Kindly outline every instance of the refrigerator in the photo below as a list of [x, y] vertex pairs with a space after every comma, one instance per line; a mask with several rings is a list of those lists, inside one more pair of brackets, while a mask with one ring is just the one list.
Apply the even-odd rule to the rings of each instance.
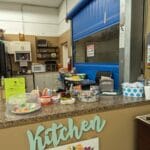
[[3, 41], [0, 40], [0, 77], [5, 76], [3, 77], [7, 77], [8, 73], [7, 68], [7, 54], [5, 50], [5, 46]]

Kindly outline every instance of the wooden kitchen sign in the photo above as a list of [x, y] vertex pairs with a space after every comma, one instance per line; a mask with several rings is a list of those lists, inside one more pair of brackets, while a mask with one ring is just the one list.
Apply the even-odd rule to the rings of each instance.
[[29, 130], [27, 132], [27, 135], [30, 147], [30, 150], [45, 150], [46, 147], [53, 145], [54, 147], [58, 146], [61, 141], [66, 141], [71, 139], [74, 138], [78, 140], [80, 140], [84, 133], [91, 131], [101, 132], [103, 129], [106, 123], [106, 121], [101, 118], [99, 117], [101, 116], [96, 115], [93, 119], [89, 120], [83, 120], [78, 124], [81, 126], [77, 126], [72, 118], [68, 118], [67, 120], [67, 124], [66, 126], [61, 123], [58, 124], [53, 122], [50, 128], [46, 128], [42, 125], [39, 125], [37, 128], [35, 133], [31, 133], [33, 132]]

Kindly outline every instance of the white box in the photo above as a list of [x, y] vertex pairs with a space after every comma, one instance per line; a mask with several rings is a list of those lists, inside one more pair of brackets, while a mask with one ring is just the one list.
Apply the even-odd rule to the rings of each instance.
[[150, 100], [150, 86], [144, 86], [145, 95], [145, 99], [148, 100]]

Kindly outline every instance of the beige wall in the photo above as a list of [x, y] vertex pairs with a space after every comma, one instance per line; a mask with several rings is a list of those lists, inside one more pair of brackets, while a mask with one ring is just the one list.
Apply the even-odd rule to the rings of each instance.
[[[68, 52], [70, 57], [72, 54], [72, 48], [71, 31], [69, 30], [67, 31], [58, 37], [41, 36], [29, 35], [25, 35], [25, 41], [29, 41], [31, 42], [32, 54], [32, 61], [33, 63], [40, 62], [38, 63], [43, 63], [43, 61], [38, 61], [36, 58], [36, 39], [46, 39], [51, 45], [52, 46], [58, 46], [59, 48], [59, 58], [58, 63], [62, 64], [62, 45], [65, 43], [69, 44], [68, 45], [69, 50]], [[19, 34], [5, 34], [5, 40], [8, 41], [19, 41]], [[12, 57], [13, 67], [13, 71], [17, 71], [18, 69], [18, 63], [17, 65], [14, 61], [13, 55]]]
[[[58, 40], [60, 39], [57, 37], [41, 36], [29, 35], [25, 35], [25, 41], [30, 41], [31, 43], [32, 57], [32, 61], [33, 63], [40, 62], [38, 63], [43, 63], [43, 61], [38, 61], [36, 57], [36, 39], [46, 39], [51, 45], [52, 46], [59, 46]], [[5, 34], [5, 40], [8, 41], [19, 41], [19, 34]], [[18, 64], [14, 62], [14, 58], [12, 55], [11, 57], [13, 64], [13, 71], [14, 71], [18, 70]], [[58, 61], [60, 61], [59, 59]]]
[[[91, 131], [84, 135], [81, 140], [89, 139], [95, 137], [99, 137], [100, 145], [100, 150], [136, 150], [135, 135], [136, 126], [135, 125], [135, 117], [138, 115], [145, 114], [149, 113], [150, 107], [150, 105], [142, 105], [144, 106], [133, 107], [131, 108], [121, 109], [110, 111], [100, 113], [96, 113], [99, 115], [104, 119], [107, 121], [105, 127], [101, 133], [96, 133]], [[38, 125], [42, 124], [47, 127], [50, 127], [53, 121], [46, 121], [48, 122], [43, 122], [38, 124], [34, 124], [23, 126], [5, 129], [0, 129], [0, 149], [7, 150], [29, 150], [28, 139], [27, 141], [26, 131], [29, 129], [33, 131], [35, 131]], [[89, 115], [85, 115], [73, 118], [76, 124], [79, 124], [80, 121], [84, 119], [91, 119], [97, 114], [91, 114]], [[66, 119], [61, 119], [61, 120], [54, 121], [60, 123], [66, 123]], [[66, 143], [74, 142], [76, 142], [75, 138], [74, 140], [70, 140]], [[65, 143], [61, 143], [62, 145], [65, 144]]]
[[[145, 9], [145, 36], [144, 34], [145, 40], [145, 44], [147, 39], [148, 38], [146, 38], [148, 33], [150, 33], [150, 0], [146, 0]], [[148, 79], [150, 79], [150, 66], [148, 69], [148, 67], [145, 63], [145, 77]], [[145, 47], [145, 57], [144, 55], [145, 59], [146, 61], [146, 51], [147, 51]]]
[[[46, 39], [51, 45], [52, 46], [58, 46], [59, 48], [59, 58], [58, 63], [62, 64], [62, 46], [64, 43], [68, 43], [69, 52], [68, 52], [70, 57], [72, 54], [71, 36], [71, 32], [72, 31], [68, 30], [59, 37], [54, 37], [42, 36], [26, 35], [25, 36], [25, 41], [29, 41], [31, 42], [32, 54], [32, 61], [33, 63], [40, 62], [38, 63], [43, 63], [43, 61], [37, 61], [36, 56], [36, 39]], [[5, 40], [8, 41], [16, 41], [14, 40], [18, 41], [19, 39], [19, 34], [5, 34]], [[18, 64], [15, 63], [12, 55], [13, 66], [13, 70], [15, 71], [18, 70]]]
[[69, 44], [68, 45], [68, 51], [69, 49], [68, 53], [70, 57], [72, 54], [71, 50], [72, 52], [72, 45], [71, 34], [71, 30], [69, 30], [67, 31], [60, 36], [59, 39], [60, 55], [60, 62], [61, 66], [63, 62], [62, 63], [63, 59], [62, 61], [62, 54], [63, 56], [62, 51], [62, 45], [65, 43]]

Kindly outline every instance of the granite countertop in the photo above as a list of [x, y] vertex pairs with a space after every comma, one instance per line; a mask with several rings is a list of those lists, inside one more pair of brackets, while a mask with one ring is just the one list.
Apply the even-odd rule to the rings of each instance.
[[148, 105], [150, 104], [150, 100], [146, 100], [143, 98], [132, 98], [120, 96], [101, 96], [99, 101], [97, 102], [88, 103], [77, 101], [73, 104], [70, 105], [56, 104], [51, 105], [43, 107], [39, 111], [26, 115], [10, 115], [6, 114], [6, 110], [4, 102], [0, 101], [0, 129], [5, 128], [13, 127], [18, 126], [25, 125], [29, 124], [42, 122], [50, 120], [55, 120], [70, 117], [83, 115], [88, 114], [103, 112], [111, 110], [119, 109], [123, 109], [129, 107], [134, 107], [142, 105]]

